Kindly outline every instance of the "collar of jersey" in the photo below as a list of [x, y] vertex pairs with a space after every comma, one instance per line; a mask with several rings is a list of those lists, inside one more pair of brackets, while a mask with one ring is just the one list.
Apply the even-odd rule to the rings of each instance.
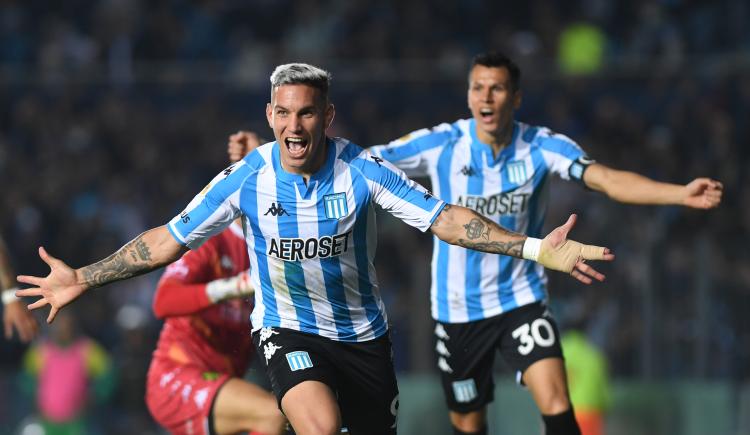
[[312, 183], [312, 181], [321, 181], [329, 177], [333, 174], [333, 165], [335, 160], [336, 150], [336, 144], [330, 138], [326, 137], [327, 149], [327, 154], [326, 159], [322, 167], [315, 173], [311, 175], [309, 184], [305, 183], [303, 176], [296, 174], [290, 173], [284, 170], [281, 164], [280, 150], [278, 142], [274, 143], [273, 148], [272, 161], [274, 170], [277, 177], [281, 181], [293, 183], [303, 186], [312, 186], [317, 183]]
[[512, 136], [510, 142], [499, 154], [495, 159], [493, 155], [493, 150], [491, 146], [481, 141], [478, 137], [476, 131], [476, 121], [472, 118], [469, 124], [469, 128], [472, 140], [471, 146], [482, 153], [485, 161], [490, 166], [495, 166], [505, 161], [515, 150], [515, 144], [520, 131], [520, 127], [514, 119], [513, 124]]

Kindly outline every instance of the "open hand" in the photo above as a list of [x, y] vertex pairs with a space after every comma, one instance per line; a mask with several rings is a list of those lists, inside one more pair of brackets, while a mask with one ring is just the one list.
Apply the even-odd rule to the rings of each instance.
[[586, 245], [566, 238], [568, 234], [575, 224], [578, 215], [572, 214], [566, 223], [552, 231], [543, 239], [537, 261], [547, 268], [568, 273], [578, 280], [586, 284], [591, 284], [592, 278], [602, 282], [606, 277], [584, 262], [588, 260], [597, 260], [612, 261], [615, 257], [608, 248], [591, 245]]
[[60, 309], [76, 299], [86, 290], [87, 286], [78, 282], [76, 272], [62, 261], [49, 255], [44, 248], [39, 247], [39, 256], [50, 266], [50, 273], [45, 278], [40, 277], [21, 275], [17, 277], [17, 281], [36, 286], [31, 288], [17, 291], [15, 296], [39, 296], [42, 297], [27, 307], [30, 311], [50, 304], [50, 310], [46, 323], [51, 323]]

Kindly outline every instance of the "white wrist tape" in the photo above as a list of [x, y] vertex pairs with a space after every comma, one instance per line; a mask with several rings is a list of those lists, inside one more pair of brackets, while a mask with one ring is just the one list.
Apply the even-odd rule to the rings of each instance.
[[239, 295], [239, 277], [235, 276], [230, 278], [213, 280], [206, 285], [206, 293], [209, 299], [213, 304], [229, 298]]
[[15, 292], [20, 289], [16, 288], [11, 288], [6, 290], [2, 291], [2, 295], [1, 297], [3, 305], [7, 305], [21, 299], [15, 296]]
[[528, 236], [523, 246], [522, 254], [522, 258], [529, 260], [536, 261], [538, 260], [539, 255], [542, 243], [542, 239], [534, 238]]

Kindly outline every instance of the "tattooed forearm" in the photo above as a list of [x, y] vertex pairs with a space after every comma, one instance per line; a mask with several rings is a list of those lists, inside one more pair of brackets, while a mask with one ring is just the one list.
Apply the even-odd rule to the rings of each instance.
[[159, 266], [152, 261], [150, 250], [148, 246], [143, 240], [143, 234], [124, 246], [106, 259], [81, 269], [81, 273], [85, 280], [85, 283], [92, 287], [98, 287], [108, 283], [129, 278], [149, 272]]
[[466, 248], [485, 252], [503, 254], [521, 258], [523, 247], [525, 240], [517, 240], [506, 242], [493, 241], [491, 242], [477, 242], [460, 238], [457, 242], [458, 245]]

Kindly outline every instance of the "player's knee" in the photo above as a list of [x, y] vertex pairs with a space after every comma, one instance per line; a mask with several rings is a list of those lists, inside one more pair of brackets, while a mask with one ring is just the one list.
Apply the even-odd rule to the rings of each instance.
[[476, 434], [480, 435], [486, 432], [486, 422], [485, 413], [481, 411], [477, 411], [473, 412], [465, 413], [450, 412], [450, 418], [454, 429], [454, 433], [458, 435], [463, 434]]
[[542, 414], [547, 415], [553, 415], [562, 413], [570, 409], [571, 405], [569, 399], [565, 390], [557, 390], [540, 399], [540, 403], [538, 405]]
[[271, 415], [265, 416], [253, 429], [257, 432], [266, 435], [281, 435], [285, 433], [287, 422], [286, 418], [279, 411]]

